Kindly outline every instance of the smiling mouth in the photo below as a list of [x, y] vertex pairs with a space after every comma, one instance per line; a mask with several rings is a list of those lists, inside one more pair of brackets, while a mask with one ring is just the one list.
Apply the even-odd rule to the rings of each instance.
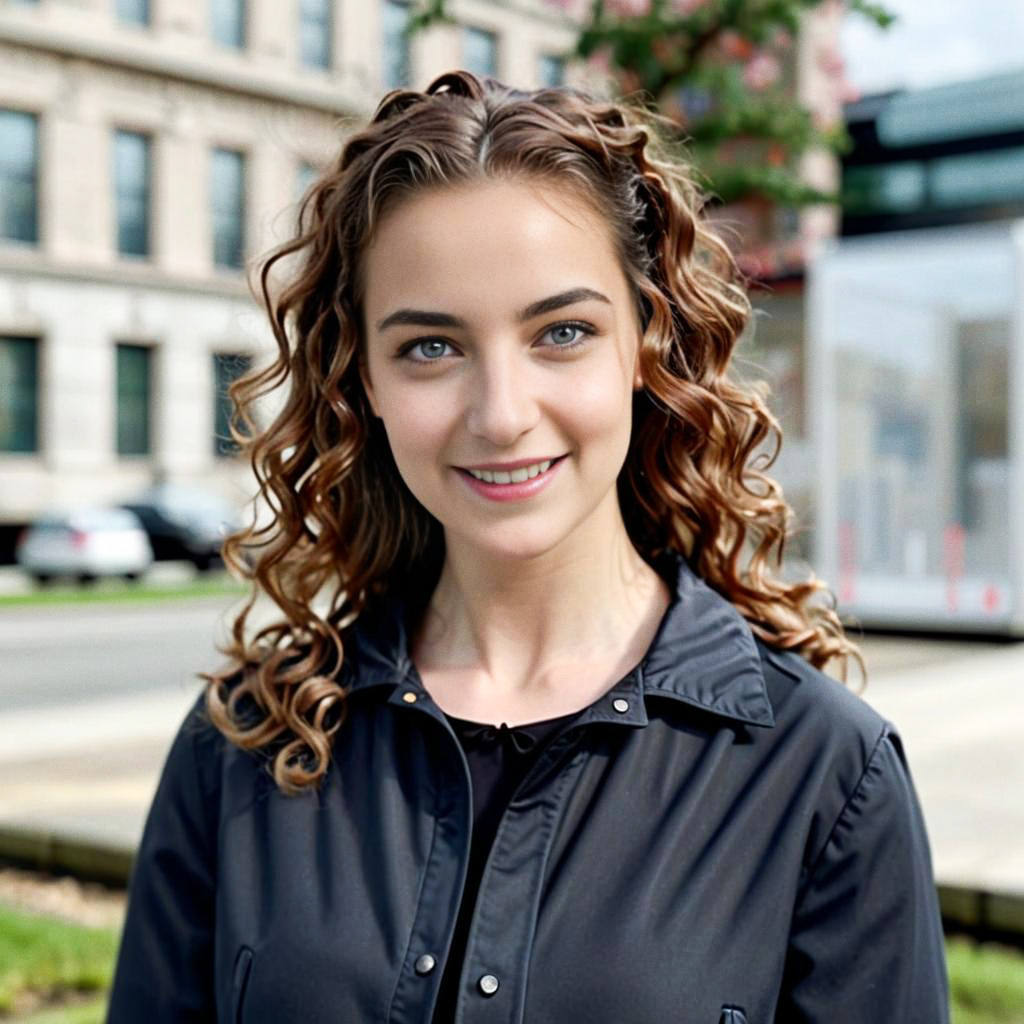
[[508, 484], [521, 483], [540, 475], [562, 460], [565, 456], [560, 456], [554, 459], [544, 460], [511, 470], [502, 471], [498, 470], [468, 469], [459, 466], [461, 471], [470, 475], [476, 479], [491, 484]]

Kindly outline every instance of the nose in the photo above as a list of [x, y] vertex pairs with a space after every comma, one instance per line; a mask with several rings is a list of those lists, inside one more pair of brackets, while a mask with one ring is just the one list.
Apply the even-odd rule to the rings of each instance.
[[466, 416], [467, 430], [473, 435], [498, 447], [509, 447], [537, 424], [539, 417], [539, 405], [531, 380], [530, 369], [521, 355], [510, 348], [506, 350], [490, 352], [480, 359], [468, 381], [470, 391]]

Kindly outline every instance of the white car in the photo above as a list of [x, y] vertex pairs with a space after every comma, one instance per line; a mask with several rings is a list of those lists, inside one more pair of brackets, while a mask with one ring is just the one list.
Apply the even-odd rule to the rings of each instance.
[[110, 508], [88, 508], [66, 513], [56, 513], [43, 516], [28, 527], [20, 537], [16, 549], [16, 560], [21, 567], [41, 584], [57, 576], [73, 576], [85, 582], [103, 576], [120, 576], [130, 579], [138, 578], [153, 562], [153, 553], [148, 537], [137, 516], [127, 510]]

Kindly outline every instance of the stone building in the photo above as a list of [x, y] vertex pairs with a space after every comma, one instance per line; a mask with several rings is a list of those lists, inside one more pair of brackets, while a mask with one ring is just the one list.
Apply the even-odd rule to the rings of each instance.
[[439, 72], [461, 65], [528, 86], [559, 81], [574, 34], [565, 17], [537, 0], [456, 0], [450, 6], [456, 22], [407, 39], [403, 32], [410, 5], [391, 0], [0, 0], [0, 561], [9, 560], [19, 527], [43, 509], [124, 500], [157, 480], [193, 484], [242, 501], [251, 492], [249, 473], [226, 439], [226, 385], [273, 342], [246, 279], [259, 256], [290, 233], [299, 197], [320, 165], [334, 154], [347, 129], [367, 116], [384, 90], [399, 84], [423, 85]]

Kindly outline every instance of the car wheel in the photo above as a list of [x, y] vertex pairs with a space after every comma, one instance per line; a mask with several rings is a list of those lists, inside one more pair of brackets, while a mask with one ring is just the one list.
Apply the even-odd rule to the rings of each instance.
[[202, 573], [208, 572], [212, 569], [213, 560], [210, 555], [197, 555], [192, 558], [193, 564], [198, 571]]
[[47, 586], [53, 582], [53, 575], [46, 573], [33, 573], [32, 577], [35, 583], [40, 586]]
[[79, 573], [77, 576], [77, 580], [81, 585], [86, 586], [94, 584], [97, 580], [97, 575], [90, 573]]
[[131, 572], [127, 572], [123, 574], [123, 579], [129, 583], [137, 583], [141, 578], [141, 573], [137, 571], [133, 571]]

